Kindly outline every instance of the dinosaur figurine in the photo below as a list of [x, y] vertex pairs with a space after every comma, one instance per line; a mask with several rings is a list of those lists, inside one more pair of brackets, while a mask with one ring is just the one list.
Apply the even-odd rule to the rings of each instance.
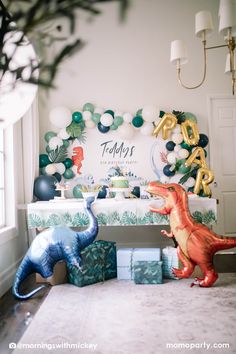
[[84, 205], [89, 218], [89, 227], [85, 230], [80, 232], [76, 232], [67, 227], [52, 227], [40, 233], [33, 241], [22, 261], [17, 271], [12, 289], [13, 295], [20, 300], [24, 300], [28, 299], [43, 288], [46, 286], [42, 285], [27, 294], [19, 294], [19, 287], [22, 281], [29, 275], [35, 272], [39, 273], [42, 277], [46, 278], [52, 276], [53, 272], [53, 268], [56, 263], [61, 260], [66, 260], [68, 267], [74, 266], [81, 270], [81, 261], [80, 252], [94, 241], [98, 233], [98, 222], [91, 209], [91, 205], [94, 201], [94, 197], [85, 198]]
[[179, 259], [180, 259], [183, 265], [183, 269], [179, 269], [173, 268], [173, 273], [179, 278], [189, 278], [193, 272], [196, 265], [198, 265], [203, 273], [204, 278], [196, 278], [194, 283], [190, 286], [197, 285], [201, 287], [208, 287], [212, 286], [218, 277], [213, 264], [213, 256], [217, 251], [231, 248], [236, 246], [236, 237], [226, 237], [220, 236], [210, 230], [205, 226], [195, 221], [190, 214], [188, 206], [188, 199], [186, 191], [179, 185], [174, 183], [170, 184], [162, 184], [158, 182], [150, 182], [147, 189], [150, 194], [157, 195], [163, 198], [165, 202], [164, 206], [160, 208], [151, 207], [150, 211], [170, 216], [169, 217], [171, 232], [169, 233], [165, 230], [161, 230], [162, 234], [171, 238], [175, 238], [178, 244], [177, 250]]

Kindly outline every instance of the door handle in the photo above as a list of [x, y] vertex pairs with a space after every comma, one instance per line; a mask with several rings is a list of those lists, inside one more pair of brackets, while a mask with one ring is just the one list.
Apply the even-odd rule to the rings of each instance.
[[215, 188], [219, 186], [218, 185], [216, 181], [213, 183], [213, 184]]

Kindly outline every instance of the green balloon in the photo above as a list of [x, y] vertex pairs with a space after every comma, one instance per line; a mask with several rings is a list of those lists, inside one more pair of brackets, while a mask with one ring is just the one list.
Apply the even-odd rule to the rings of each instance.
[[113, 119], [114, 117], [114, 111], [109, 109], [107, 110], [103, 113], [108, 113], [108, 114], [112, 115]]
[[41, 168], [45, 167], [49, 164], [51, 163], [51, 162], [48, 157], [48, 155], [44, 154], [40, 154], [39, 157], [39, 167]]
[[96, 125], [100, 122], [101, 114], [97, 113], [94, 113], [91, 118], [91, 119]]
[[78, 123], [79, 123], [83, 120], [83, 116], [81, 112], [76, 112], [78, 111], [74, 112], [73, 111], [72, 118], [73, 122]]
[[192, 150], [193, 146], [191, 146], [184, 142], [183, 142], [180, 144], [182, 148], [187, 150], [190, 151]]
[[[183, 173], [183, 174], [187, 173], [191, 170], [191, 166], [186, 167], [185, 164], [185, 162], [183, 162], [179, 167], [178, 172]], [[185, 161], [184, 159], [183, 161]]]
[[90, 111], [92, 114], [94, 111], [94, 105], [90, 103], [85, 103], [83, 107], [83, 111]]
[[70, 167], [72, 167], [73, 163], [72, 159], [68, 158], [67, 157], [63, 163], [68, 170]]
[[115, 130], [119, 127], [113, 123], [110, 127], [111, 130]]
[[53, 137], [57, 135], [55, 132], [49, 131], [45, 133], [44, 138], [46, 142], [50, 142], [48, 141]]
[[76, 198], [81, 198], [82, 200], [83, 196], [81, 190], [81, 185], [76, 185], [73, 189], [73, 196]]
[[74, 172], [69, 168], [67, 169], [66, 169], [63, 175], [64, 178], [66, 179], [70, 179], [74, 177]]
[[117, 116], [114, 118], [113, 124], [115, 124], [117, 126], [123, 125], [122, 124], [124, 120], [122, 116]]
[[142, 115], [142, 110], [144, 109], [138, 109], [136, 113], [136, 115]]
[[185, 118], [185, 120], [189, 120], [194, 122], [197, 123], [197, 119], [195, 115], [189, 112], [185, 112], [182, 116], [186, 117]]
[[68, 140], [63, 140], [63, 146], [66, 148], [68, 148], [70, 144]]
[[132, 120], [132, 123], [134, 127], [138, 128], [142, 126], [144, 122], [144, 121], [141, 115], [139, 115], [135, 116]]

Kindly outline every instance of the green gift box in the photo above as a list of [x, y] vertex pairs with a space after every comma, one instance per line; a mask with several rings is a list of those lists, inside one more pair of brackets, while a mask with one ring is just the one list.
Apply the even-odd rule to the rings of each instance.
[[117, 277], [116, 247], [116, 243], [114, 242], [98, 240], [91, 244], [87, 247], [81, 252], [82, 264], [82, 269], [81, 271], [74, 267], [72, 269], [68, 269], [68, 279], [69, 283], [73, 284], [79, 287], [81, 287]]
[[162, 261], [136, 261], [134, 264], [134, 282], [137, 284], [162, 284], [163, 282], [162, 269]]

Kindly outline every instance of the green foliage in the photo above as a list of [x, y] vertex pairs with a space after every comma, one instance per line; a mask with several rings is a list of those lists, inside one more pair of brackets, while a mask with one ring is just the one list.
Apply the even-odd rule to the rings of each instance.
[[[100, 11], [95, 5], [101, 1], [91, 0], [21, 0], [14, 1], [10, 0], [0, 1], [0, 16], [1, 20], [0, 37], [0, 71], [3, 76], [7, 72], [12, 72], [15, 76], [16, 80], [20, 79], [23, 81], [32, 83], [49, 88], [54, 86], [54, 81], [60, 65], [65, 59], [83, 48], [84, 44], [82, 40], [77, 38], [71, 43], [63, 43], [75, 32], [76, 19], [78, 10], [87, 12], [92, 16], [100, 15]], [[17, 30], [23, 34], [15, 42], [17, 47], [23, 46], [27, 38], [34, 44], [37, 54], [41, 58], [39, 62], [32, 60], [30, 64], [13, 69], [11, 65], [14, 58], [15, 52], [8, 54], [4, 53], [4, 40], [5, 36], [13, 33]], [[123, 20], [129, 5], [129, 0], [117, 0], [120, 4], [120, 18]], [[65, 36], [60, 35], [62, 28], [61, 23], [65, 23], [66, 20], [69, 24], [69, 34]], [[50, 48], [53, 43], [60, 44], [54, 47], [54, 51], [50, 56], [50, 61], [47, 57], [45, 49]], [[22, 75], [26, 66], [30, 73], [27, 79]], [[105, 0], [109, 2], [114, 0]], [[40, 73], [38, 78], [38, 69]]]
[[48, 153], [49, 160], [53, 163], [57, 163], [62, 162], [66, 159], [68, 154], [67, 149], [63, 146], [59, 146], [61, 147], [58, 147], [54, 150], [53, 150]]
[[67, 133], [72, 137], [70, 138], [77, 138], [81, 136], [82, 132], [82, 130], [81, 125], [72, 121], [72, 122], [66, 129]]

